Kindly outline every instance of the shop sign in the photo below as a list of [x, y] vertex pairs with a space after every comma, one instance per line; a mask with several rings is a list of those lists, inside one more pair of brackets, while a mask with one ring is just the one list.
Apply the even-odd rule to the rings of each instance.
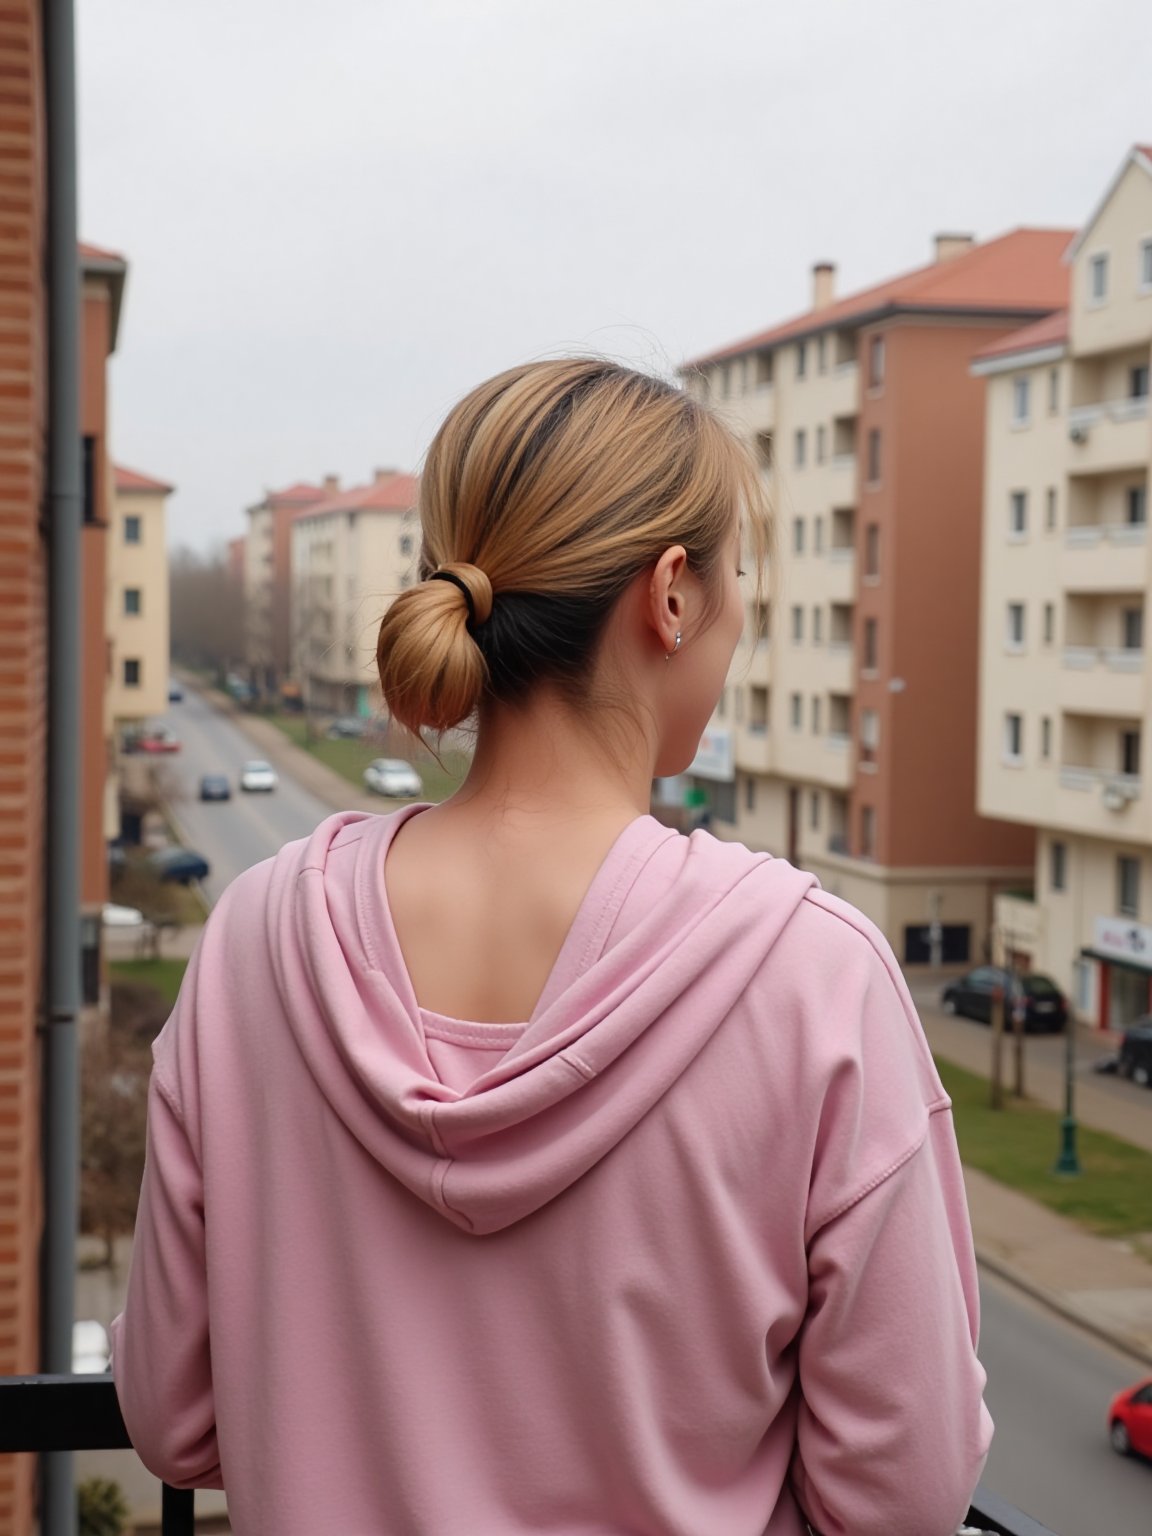
[[1152, 970], [1152, 927], [1122, 918], [1097, 917], [1095, 921], [1095, 937], [1094, 948], [1099, 955], [1144, 967]]
[[732, 782], [734, 778], [734, 748], [732, 732], [728, 728], [709, 727], [703, 734], [695, 757], [688, 770], [689, 774], [699, 778], [720, 782]]

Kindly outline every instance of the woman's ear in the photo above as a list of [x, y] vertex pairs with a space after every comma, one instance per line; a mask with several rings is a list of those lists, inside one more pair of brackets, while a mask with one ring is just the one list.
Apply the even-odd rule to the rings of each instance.
[[657, 636], [665, 652], [671, 652], [675, 646], [676, 635], [684, 630], [687, 617], [685, 578], [687, 574], [687, 555], [683, 546], [676, 545], [665, 550], [654, 567], [649, 582], [646, 618]]

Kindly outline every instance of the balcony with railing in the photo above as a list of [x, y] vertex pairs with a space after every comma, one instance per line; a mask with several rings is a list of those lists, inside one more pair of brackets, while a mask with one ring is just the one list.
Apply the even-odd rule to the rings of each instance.
[[[40, 1376], [34, 1377], [0, 1378], [0, 1453], [36, 1453], [131, 1449], [111, 1376]], [[1052, 1532], [986, 1489], [977, 1489], [963, 1529], [967, 1536], [1057, 1536]], [[162, 1522], [160, 1536], [195, 1536], [195, 1492], [164, 1487], [162, 1494]], [[893, 1511], [894, 1522], [899, 1523], [899, 1511]]]
[[1152, 833], [1152, 815], [1142, 788], [1142, 721], [1139, 715], [1113, 717], [1069, 712], [1061, 716], [1061, 748], [1058, 776], [1059, 805], [1053, 808], [1055, 825], [1093, 835], [1145, 838]]
[[1141, 591], [1124, 594], [1076, 594], [1067, 596], [1065, 603], [1060, 703], [1065, 710], [1078, 714], [1139, 715], [1144, 706], [1144, 599]]
[[1067, 511], [1062, 558], [1062, 583], [1066, 591], [1078, 592], [1131, 590], [1135, 567], [1141, 563], [1148, 539], [1146, 469], [1136, 472], [1089, 477], [1073, 474], [1067, 482]]

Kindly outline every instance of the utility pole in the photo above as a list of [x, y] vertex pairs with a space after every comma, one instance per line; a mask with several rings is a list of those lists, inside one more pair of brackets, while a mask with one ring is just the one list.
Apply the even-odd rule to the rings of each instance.
[[1065, 1113], [1061, 1123], [1061, 1140], [1060, 1149], [1054, 1172], [1063, 1176], [1078, 1176], [1082, 1171], [1078, 1153], [1078, 1126], [1075, 1114], [1075, 1015], [1071, 999], [1066, 1013], [1064, 1062], [1065, 1072]]

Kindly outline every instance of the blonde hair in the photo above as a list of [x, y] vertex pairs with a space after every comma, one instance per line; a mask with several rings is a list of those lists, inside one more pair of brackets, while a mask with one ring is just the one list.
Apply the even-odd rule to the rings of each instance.
[[516, 702], [545, 680], [559, 686], [575, 703], [588, 701], [595, 651], [613, 607], [627, 586], [672, 544], [685, 547], [689, 566], [710, 593], [719, 594], [718, 566], [736, 518], [743, 516], [746, 540], [760, 569], [770, 544], [771, 523], [757, 469], [745, 448], [710, 410], [664, 381], [600, 359], [542, 361], [512, 369], [477, 387], [450, 412], [431, 445], [420, 484], [419, 509], [423, 535], [419, 584], [399, 594], [379, 626], [377, 660], [384, 697], [392, 716], [410, 728], [443, 731], [467, 719], [486, 701]]

